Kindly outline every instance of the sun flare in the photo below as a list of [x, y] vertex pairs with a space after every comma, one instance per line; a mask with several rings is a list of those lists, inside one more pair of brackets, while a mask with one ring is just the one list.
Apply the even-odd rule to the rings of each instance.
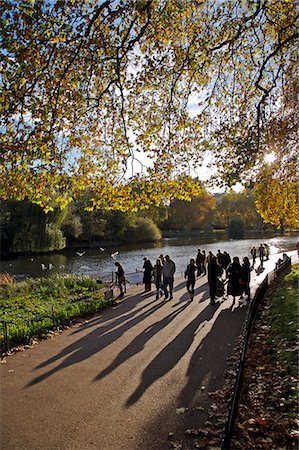
[[267, 164], [269, 164], [273, 162], [276, 158], [276, 154], [274, 152], [270, 152], [272, 153], [267, 153], [269, 154], [265, 155], [264, 160]]

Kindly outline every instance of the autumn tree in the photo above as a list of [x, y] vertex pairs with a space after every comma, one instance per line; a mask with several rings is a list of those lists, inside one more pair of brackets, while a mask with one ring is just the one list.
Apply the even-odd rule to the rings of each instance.
[[210, 222], [211, 214], [214, 208], [215, 208], [216, 202], [213, 196], [204, 191], [202, 194], [194, 198], [189, 202], [181, 200], [175, 200], [170, 204], [169, 211], [169, 224], [170, 228], [177, 229], [200, 229], [204, 228], [206, 224]]
[[268, 149], [272, 152], [273, 160], [271, 163], [264, 163], [256, 176], [255, 193], [257, 209], [265, 222], [276, 226], [283, 231], [285, 227], [299, 227], [299, 185], [298, 176], [299, 162], [298, 157], [299, 153], [298, 142], [298, 91], [299, 83], [297, 78], [284, 89], [282, 100], [275, 113], [273, 113], [269, 121], [269, 131], [267, 139]]
[[286, 166], [276, 162], [264, 167], [264, 171], [261, 171], [257, 180], [255, 192], [257, 209], [262, 216], [265, 222], [274, 225], [283, 232], [286, 227], [299, 227], [299, 191], [298, 170], [297, 157], [291, 162], [290, 160]]
[[[273, 110], [277, 109], [284, 88], [294, 80], [296, 63], [298, 14], [295, 0], [246, 1], [242, 0], [117, 0], [1, 0], [2, 63], [1, 82], [1, 194], [3, 198], [28, 199], [48, 210], [53, 208], [53, 201], [62, 208], [86, 188], [93, 191], [88, 208], [132, 210], [169, 199], [189, 199], [202, 191], [194, 176], [208, 149], [213, 153], [212, 164], [218, 168], [218, 182], [232, 184], [241, 179], [249, 180], [253, 169], [260, 163], [267, 148], [265, 140]], [[197, 115], [190, 115], [190, 109], [194, 100], [197, 106]]]
[[255, 198], [252, 189], [247, 189], [240, 192], [231, 192], [222, 195], [218, 200], [217, 205], [214, 211], [213, 224], [218, 228], [223, 228], [228, 229], [231, 219], [237, 217], [242, 219], [246, 229], [261, 229], [263, 226], [263, 221], [260, 215], [258, 214], [255, 203]]

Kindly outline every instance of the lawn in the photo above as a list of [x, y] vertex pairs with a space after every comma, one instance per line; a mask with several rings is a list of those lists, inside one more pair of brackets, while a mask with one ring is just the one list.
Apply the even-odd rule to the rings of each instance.
[[18, 345], [31, 343], [32, 339], [46, 336], [49, 331], [58, 329], [71, 323], [77, 318], [95, 313], [108, 306], [113, 302], [113, 298], [106, 300], [103, 290], [103, 285], [99, 283], [94, 278], [85, 276], [77, 277], [71, 275], [67, 276], [56, 275], [51, 277], [36, 279], [29, 279], [16, 283], [0, 285], [0, 334], [1, 352]]

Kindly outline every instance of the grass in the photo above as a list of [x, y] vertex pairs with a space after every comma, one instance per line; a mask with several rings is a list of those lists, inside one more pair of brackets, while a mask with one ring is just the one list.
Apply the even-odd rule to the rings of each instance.
[[32, 339], [44, 337], [51, 331], [71, 323], [76, 318], [94, 314], [112, 303], [114, 299], [105, 299], [104, 293], [101, 291], [102, 285], [98, 283], [96, 279], [86, 276], [76, 277], [72, 275], [67, 276], [56, 275], [52, 277], [35, 279], [29, 279], [13, 284], [0, 285], [0, 335], [1, 353], [7, 349], [7, 341], [10, 348], [18, 345], [31, 343]]
[[291, 271], [288, 275], [284, 276], [274, 294], [271, 305], [271, 319], [270, 340], [272, 357], [278, 359], [284, 369], [283, 380], [283, 396], [288, 399], [290, 406], [290, 415], [296, 414], [294, 406], [298, 397], [298, 392], [294, 388], [294, 380], [298, 374], [298, 308], [299, 310], [298, 300], [299, 264], [293, 266]]

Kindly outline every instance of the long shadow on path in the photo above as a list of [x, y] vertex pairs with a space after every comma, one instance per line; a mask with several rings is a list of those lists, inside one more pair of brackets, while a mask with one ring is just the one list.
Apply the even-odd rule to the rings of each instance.
[[[32, 386], [46, 379], [60, 370], [84, 360], [99, 352], [106, 347], [121, 337], [125, 331], [130, 330], [136, 325], [165, 305], [165, 301], [151, 306], [151, 303], [157, 303], [153, 301], [130, 313], [119, 316], [113, 321], [102, 326], [98, 327], [88, 334], [72, 343], [72, 344], [66, 347], [59, 353], [36, 367], [38, 369], [45, 367], [65, 357], [66, 357], [59, 365], [35, 378], [26, 387]], [[126, 312], [136, 306], [136, 297], [132, 297], [121, 304], [118, 311], [114, 310], [112, 314]], [[110, 314], [106, 316], [106, 321], [114, 317]], [[136, 316], [140, 311], [144, 312]]]
[[[200, 302], [201, 302], [209, 298], [209, 288], [207, 283], [204, 284], [199, 286], [195, 288], [194, 293], [194, 302], [198, 302], [198, 298], [196, 298], [199, 294], [203, 293], [203, 294], [200, 298]], [[178, 305], [182, 302], [184, 302], [188, 300], [190, 300], [190, 295], [188, 292], [184, 292], [181, 297], [180, 297], [178, 302], [173, 305], [173, 307]], [[186, 283], [181, 283], [185, 289], [186, 289]]]
[[[165, 406], [158, 416], [149, 421], [142, 437], [143, 447], [149, 449], [169, 449], [169, 441], [165, 438], [170, 430], [175, 432], [175, 440], [181, 443], [183, 449], [190, 448], [190, 437], [186, 437], [186, 428], [190, 429], [205, 428], [211, 404], [218, 400], [208, 394], [222, 388], [226, 376], [225, 370], [229, 368], [226, 364], [227, 358], [231, 356], [235, 342], [242, 331], [247, 308], [236, 306], [232, 303], [228, 309], [214, 311], [215, 318], [210, 310], [212, 306], [207, 307], [205, 311], [198, 317], [171, 343], [157, 357], [144, 373], [142, 383], [139, 388], [128, 401], [127, 407], [137, 401], [147, 387], [156, 380], [159, 374], [151, 375], [151, 371], [156, 371], [159, 363], [163, 366], [163, 359], [167, 358], [166, 349], [170, 353], [177, 345], [183, 349], [184, 344], [182, 340], [186, 339], [185, 352], [198, 331], [196, 325], [204, 320], [211, 321], [209, 325], [206, 321], [206, 327], [212, 325], [210, 330], [195, 349], [190, 358], [187, 373], [187, 381], [177, 395], [176, 399]], [[170, 354], [167, 363], [167, 370], [173, 365], [178, 358]], [[183, 415], [179, 415], [174, 411], [178, 406], [186, 408]], [[164, 375], [165, 369], [160, 371], [159, 376]], [[175, 343], [179, 338], [179, 342]]]
[[127, 401], [126, 406], [128, 407], [134, 404], [154, 382], [163, 376], [175, 367], [175, 366], [188, 350], [193, 342], [197, 330], [200, 324], [205, 321], [209, 321], [214, 315], [220, 304], [213, 306], [209, 305], [186, 327], [159, 353], [145, 369], [142, 374], [142, 378], [141, 383]]
[[153, 324], [152, 324], [145, 329], [137, 336], [133, 340], [127, 347], [123, 349], [111, 364], [98, 375], [95, 379], [95, 381], [102, 379], [130, 358], [140, 352], [144, 349], [146, 343], [156, 334], [163, 329], [173, 320], [188, 307], [188, 303], [183, 305], [178, 309], [172, 312], [166, 316], [162, 319]]
[[213, 325], [211, 330], [196, 349], [191, 357], [187, 373], [188, 381], [181, 393], [179, 399], [179, 403], [187, 405], [191, 404], [203, 382], [207, 392], [217, 387], [217, 380], [223, 377], [224, 370], [226, 367], [226, 359], [231, 355], [234, 344], [236, 340], [242, 331], [245, 317], [245, 309], [242, 307], [235, 308], [233, 303], [229, 309], [222, 310]]

